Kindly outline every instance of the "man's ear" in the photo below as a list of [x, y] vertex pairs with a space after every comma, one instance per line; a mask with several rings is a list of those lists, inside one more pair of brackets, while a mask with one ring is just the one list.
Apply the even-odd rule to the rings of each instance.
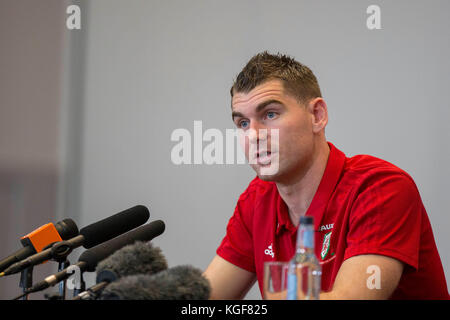
[[314, 133], [318, 133], [323, 130], [324, 130], [328, 122], [328, 114], [326, 102], [322, 98], [318, 97], [317, 98], [311, 99], [308, 103], [307, 107], [312, 117], [311, 116], [312, 122], [312, 128]]

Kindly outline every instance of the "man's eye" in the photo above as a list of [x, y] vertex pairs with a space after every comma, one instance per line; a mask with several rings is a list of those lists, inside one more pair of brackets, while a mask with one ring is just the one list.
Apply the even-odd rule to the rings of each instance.
[[244, 129], [248, 126], [248, 122], [247, 120], [243, 120], [239, 122], [238, 125], [239, 127]]
[[276, 113], [274, 112], [267, 112], [267, 114], [266, 115], [268, 119], [273, 119], [276, 115]]

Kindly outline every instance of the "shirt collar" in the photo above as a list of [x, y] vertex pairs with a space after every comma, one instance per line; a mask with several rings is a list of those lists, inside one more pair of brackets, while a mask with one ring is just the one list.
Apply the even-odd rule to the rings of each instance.
[[[329, 200], [339, 180], [344, 166], [346, 157], [344, 153], [335, 147], [332, 143], [328, 142], [330, 150], [329, 156], [325, 170], [318, 188], [308, 209], [305, 215], [314, 217], [315, 230], [318, 230], [321, 221]], [[295, 232], [296, 228], [291, 221], [289, 215], [287, 206], [277, 191], [277, 224], [276, 233], [278, 236], [282, 229], [285, 228], [291, 232]]]

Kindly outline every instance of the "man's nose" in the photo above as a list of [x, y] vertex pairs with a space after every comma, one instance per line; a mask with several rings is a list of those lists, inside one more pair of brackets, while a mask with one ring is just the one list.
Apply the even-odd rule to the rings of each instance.
[[267, 129], [265, 125], [257, 121], [252, 121], [250, 125], [249, 131], [249, 139], [250, 143], [258, 143], [267, 139]]

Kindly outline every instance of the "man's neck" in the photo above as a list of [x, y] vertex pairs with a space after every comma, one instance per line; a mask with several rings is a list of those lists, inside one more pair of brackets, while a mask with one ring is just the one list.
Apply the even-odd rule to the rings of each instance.
[[313, 158], [309, 167], [304, 170], [299, 176], [299, 178], [288, 184], [276, 183], [280, 195], [286, 204], [289, 210], [289, 216], [293, 224], [297, 227], [300, 217], [305, 215], [317, 190], [322, 178], [327, 164], [330, 151], [328, 144], [325, 141], [325, 144], [321, 144]]

